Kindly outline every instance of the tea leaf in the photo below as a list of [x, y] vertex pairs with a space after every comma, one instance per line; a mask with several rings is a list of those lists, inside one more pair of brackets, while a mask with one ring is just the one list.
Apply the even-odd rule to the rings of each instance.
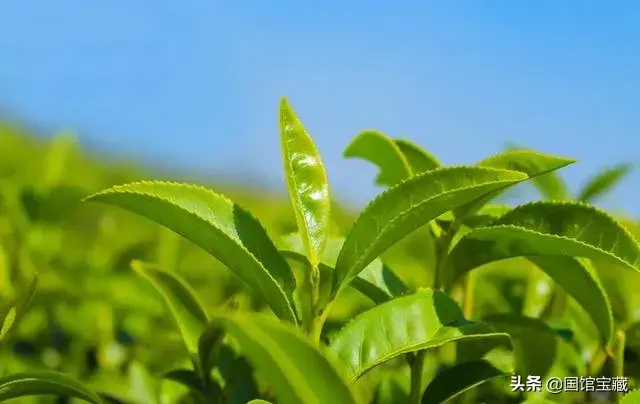
[[199, 338], [198, 345], [198, 354], [203, 374], [208, 374], [214, 366], [217, 355], [217, 350], [220, 346], [224, 337], [224, 332], [222, 329], [210, 326], [203, 331]]
[[512, 149], [494, 155], [480, 161], [476, 165], [480, 167], [486, 167], [511, 170], [525, 173], [531, 178], [546, 174], [567, 166], [576, 162], [576, 160], [569, 158], [556, 156], [532, 150], [524, 149]]
[[[460, 220], [463, 225], [473, 228], [485, 226], [490, 224], [496, 219], [505, 214], [513, 208], [509, 205], [495, 204], [488, 204], [481, 207], [476, 213], [467, 216]], [[450, 211], [436, 218], [438, 222], [450, 223], [454, 221], [455, 217]]]
[[393, 186], [411, 176], [412, 173], [410, 165], [399, 147], [393, 139], [375, 130], [365, 130], [357, 135], [347, 147], [344, 153], [344, 157], [357, 157], [371, 162], [379, 167], [380, 171], [376, 179], [377, 185], [389, 186]]
[[426, 223], [447, 211], [474, 200], [494, 190], [527, 179], [525, 174], [512, 171], [475, 167], [450, 167], [429, 171], [411, 178], [383, 192], [364, 209], [354, 223], [345, 240], [336, 263], [332, 292], [334, 297], [373, 260], [397, 242]]
[[292, 273], [286, 261], [279, 253], [260, 222], [243, 208], [222, 196], [202, 187], [170, 182], [139, 182], [114, 187], [90, 196], [84, 200], [100, 202], [120, 207], [146, 217], [176, 232], [210, 253], [233, 271], [235, 275], [263, 298], [280, 318], [295, 322], [296, 318], [290, 301], [296, 284]]
[[244, 357], [234, 357], [230, 366], [222, 372], [225, 380], [224, 395], [229, 403], [245, 403], [252, 399], [260, 396], [259, 388], [254, 377], [254, 371], [248, 360]]
[[14, 374], [0, 378], [0, 401], [36, 395], [49, 395], [66, 396], [81, 399], [94, 404], [102, 404], [101, 400], [96, 394], [80, 383], [60, 373], [48, 371], [32, 371], [28, 372]]
[[524, 376], [529, 375], [540, 376], [544, 378], [552, 367], [558, 351], [558, 337], [555, 331], [543, 321], [510, 313], [502, 313], [484, 317], [482, 321], [498, 332], [503, 332], [510, 336], [515, 357], [517, 373]]
[[408, 293], [409, 289], [405, 283], [388, 267], [378, 260], [374, 260], [373, 262], [363, 269], [357, 277], [353, 279], [351, 286], [373, 301], [374, 303], [379, 304]]
[[[524, 173], [528, 176], [528, 179], [533, 179], [567, 166], [575, 162], [576, 160], [525, 149], [511, 149], [489, 157], [477, 163], [476, 166], [500, 169], [506, 169]], [[455, 217], [462, 218], [476, 211], [481, 207], [516, 183], [509, 184], [470, 203], [455, 210], [454, 210]]]
[[[350, 286], [364, 295], [375, 303], [381, 303], [404, 294], [409, 290], [406, 284], [389, 268], [378, 259], [376, 259], [363, 269], [359, 275], [351, 282]], [[324, 262], [319, 263], [320, 277], [320, 302], [326, 303], [330, 296], [331, 281], [334, 275], [335, 269]], [[310, 266], [309, 262], [303, 254], [293, 251], [282, 251], [282, 254], [286, 257], [304, 265]]]
[[378, 305], [362, 313], [349, 322], [330, 342], [330, 347], [348, 367], [351, 380], [356, 380], [366, 372], [378, 365], [404, 354], [426, 349], [431, 349], [451, 342], [469, 339], [499, 340], [508, 344], [509, 340], [508, 335], [495, 332], [482, 324], [471, 323], [466, 321], [458, 305], [442, 291], [424, 290], [411, 295], [400, 297]]
[[[379, 259], [375, 259], [363, 269], [350, 285], [354, 288], [377, 304], [406, 293], [408, 289], [407, 285], [389, 268]], [[323, 254], [322, 260], [319, 266], [320, 273], [319, 302], [323, 307], [330, 299], [332, 281], [335, 271], [334, 267], [340, 251], [344, 243], [344, 238], [330, 238], [327, 243], [327, 247]], [[286, 257], [304, 265], [311, 266], [302, 253], [302, 249], [294, 233], [287, 238], [286, 247], [292, 250], [280, 251]]]
[[541, 255], [570, 257], [599, 258], [637, 270], [636, 266], [640, 260], [640, 247], [631, 234], [614, 219], [602, 211], [591, 206], [575, 202], [553, 202], [549, 201], [521, 205], [499, 218], [490, 226], [477, 228], [464, 235], [450, 252], [443, 276], [443, 284], [450, 286], [459, 277], [472, 269], [493, 261], [520, 256], [528, 257]]
[[630, 172], [632, 168], [631, 164], [623, 163], [606, 169], [597, 174], [587, 182], [579, 193], [578, 199], [581, 201], [588, 202], [592, 201], [609, 191]]
[[565, 292], [574, 298], [589, 315], [601, 334], [604, 343], [610, 342], [613, 336], [614, 319], [610, 301], [595, 269], [586, 264], [572, 258], [564, 257], [537, 256], [528, 258], [559, 285], [563, 288]]
[[217, 314], [213, 319], [213, 324], [221, 326], [238, 342], [240, 349], [263, 379], [273, 390], [279, 402], [306, 404], [311, 403], [359, 403], [354, 393], [340, 374], [339, 370], [330, 358], [322, 354], [306, 337], [290, 326], [259, 315], [251, 315], [244, 312], [233, 315]]
[[413, 174], [418, 174], [427, 171], [442, 167], [442, 163], [433, 155], [415, 144], [405, 139], [396, 139], [395, 143], [401, 151], [409, 165]]
[[20, 322], [26, 313], [32, 299], [35, 294], [38, 283], [38, 274], [34, 273], [27, 289], [22, 295], [15, 299], [15, 301], [9, 305], [7, 309], [0, 311], [0, 342], [8, 338], [17, 328]]
[[158, 292], [162, 297], [177, 324], [188, 352], [192, 355], [198, 353], [198, 345], [200, 336], [206, 328], [208, 321], [208, 316], [202, 304], [196, 296], [194, 291], [181, 279], [175, 274], [159, 269], [146, 266], [138, 260], [132, 263], [133, 269], [141, 276], [147, 280]]
[[308, 257], [313, 266], [317, 265], [321, 254], [325, 246], [330, 218], [330, 207], [329, 188], [327, 174], [315, 144], [284, 97], [280, 105], [280, 121], [281, 143], [283, 152], [285, 172], [289, 194], [293, 205], [299, 231]]
[[488, 362], [484, 360], [460, 363], [437, 374], [427, 387], [422, 397], [421, 404], [438, 404], [446, 402], [463, 393], [485, 382], [495, 378], [508, 376], [508, 374], [498, 369]]
[[536, 177], [532, 180], [532, 183], [545, 200], [565, 200], [569, 199], [570, 194], [565, 183], [559, 175], [555, 172], [550, 172], [543, 175]]

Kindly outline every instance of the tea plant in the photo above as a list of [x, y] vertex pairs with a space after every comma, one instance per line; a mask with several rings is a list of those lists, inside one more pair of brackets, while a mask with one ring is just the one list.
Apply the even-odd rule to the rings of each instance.
[[[171, 237], [158, 244], [162, 259], [132, 261], [132, 270], [156, 290], [171, 314], [187, 361], [163, 372], [162, 379], [184, 386], [188, 395], [173, 397], [174, 402], [217, 403], [314, 403], [573, 402], [599, 399], [587, 392], [512, 391], [511, 376], [567, 377], [599, 376], [636, 378], [636, 370], [625, 354], [636, 342], [636, 301], [624, 288], [637, 284], [640, 248], [631, 231], [638, 231], [633, 222], [622, 222], [586, 202], [611, 186], [627, 169], [605, 173], [583, 190], [579, 201], [571, 201], [555, 173], [575, 160], [516, 147], [466, 166], [445, 166], [429, 152], [406, 140], [394, 139], [371, 129], [358, 135], [347, 148], [344, 156], [368, 160], [380, 168], [376, 183], [387, 188], [361, 211], [349, 228], [343, 230], [330, 197], [328, 176], [314, 142], [284, 98], [280, 106], [280, 133], [284, 170], [296, 230], [286, 235], [277, 234], [243, 206], [208, 188], [176, 182], [146, 181], [117, 185], [88, 196], [85, 200], [115, 206], [147, 218], [185, 238], [228, 268], [257, 301], [251, 308], [236, 300], [212, 309], [208, 289], [187, 281], [174, 263], [179, 253]], [[97, 394], [71, 380], [58, 383], [56, 390], [26, 379], [12, 395], [54, 394], [72, 396], [96, 402], [166, 403], [162, 383], [132, 364], [128, 371], [141, 387], [136, 397], [96, 382], [88, 384]], [[512, 207], [491, 203], [501, 194], [529, 181], [545, 193], [545, 200]], [[338, 308], [355, 299], [356, 294], [369, 300], [355, 312], [335, 317]], [[514, 297], [508, 285], [526, 285], [526, 292]], [[606, 402], [617, 402], [624, 392], [612, 391]], [[156, 333], [151, 338], [168, 339], [167, 335]], [[623, 402], [633, 402], [634, 394], [629, 394]], [[0, 379], [0, 400], [5, 390]]]

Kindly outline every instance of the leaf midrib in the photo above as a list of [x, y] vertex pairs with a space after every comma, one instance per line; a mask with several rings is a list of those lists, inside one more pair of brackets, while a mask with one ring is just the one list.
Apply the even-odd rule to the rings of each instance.
[[[252, 253], [242, 244], [241, 240], [236, 240], [215, 224], [205, 219], [189, 208], [182, 206], [168, 198], [162, 197], [149, 192], [135, 191], [121, 188], [116, 191], [117, 186], [110, 190], [97, 193], [87, 198], [88, 199], [95, 197], [122, 194], [138, 195], [150, 198], [159, 199], [169, 204], [182, 210], [199, 221], [208, 225], [216, 232], [218, 236], [222, 235], [225, 238], [229, 239], [241, 249], [248, 254], [263, 272], [273, 283], [281, 294], [288, 306], [291, 318], [295, 320], [296, 316], [291, 305], [289, 297], [278, 281], [271, 274], [257, 257]], [[233, 205], [234, 202], [222, 195], [212, 192], [206, 188], [195, 185], [190, 185], [200, 189], [209, 193], [213, 196], [219, 198], [225, 202]], [[130, 184], [131, 186], [142, 183], [153, 184], [153, 182], [139, 182]], [[246, 214], [251, 215], [254, 220], [255, 218], [249, 211], [245, 210]], [[170, 182], [159, 182], [166, 184], [173, 184]], [[179, 185], [185, 185], [178, 183], [173, 183]]]
[[355, 381], [359, 378], [367, 371], [402, 354], [413, 352], [424, 349], [432, 349], [449, 343], [458, 341], [462, 339], [473, 339], [506, 336], [507, 338], [510, 334], [498, 332], [481, 333], [469, 335], [459, 335], [449, 339], [430, 339], [443, 329], [452, 328], [445, 326], [440, 327], [430, 336], [428, 341], [406, 345], [402, 348], [388, 353], [384, 356], [366, 366], [359, 367], [354, 371], [354, 375], [350, 379], [351, 383]]
[[[487, 185], [504, 183], [509, 184], [514, 183], [514, 180], [502, 180], [500, 181], [494, 181], [481, 183], [481, 185], [474, 185], [450, 189], [445, 192], [438, 193], [414, 206], [404, 211], [382, 228], [379, 234], [384, 234], [388, 233], [389, 229], [395, 227], [396, 223], [408, 215], [411, 211], [419, 209], [423, 205], [428, 203], [435, 199], [440, 197], [445, 194], [454, 193], [471, 189], [483, 187]], [[367, 257], [378, 244], [379, 236], [360, 256], [361, 258], [357, 260], [355, 264], [352, 265], [346, 273], [350, 274], [343, 279], [345, 279], [352, 276], [353, 268], [357, 268], [363, 266], [362, 262], [366, 261], [366, 258], [361, 257]], [[336, 267], [338, 267], [342, 253], [340, 255], [336, 263]], [[446, 211], [450, 211], [453, 209], [449, 209]], [[438, 215], [433, 216], [437, 217]]]
[[[318, 255], [311, 237], [302, 209], [303, 202], [299, 190], [298, 179], [292, 164], [292, 153], [289, 147], [288, 142], [294, 138], [287, 135], [288, 130], [285, 130], [285, 135], [282, 140], [282, 146], [286, 154], [286, 163], [289, 173], [286, 180], [291, 182], [293, 189], [290, 195], [297, 222], [302, 238], [303, 243], [310, 257], [309, 258], [312, 265], [317, 265]], [[291, 117], [287, 116], [286, 119], [291, 126], [299, 126], [296, 121], [293, 125]], [[316, 155], [319, 153], [313, 144], [310, 145]]]
[[476, 231], [479, 232], [490, 231], [496, 229], [500, 230], [501, 229], [520, 231], [533, 234], [544, 237], [554, 238], [560, 240], [573, 242], [587, 248], [598, 251], [633, 269], [640, 271], [636, 264], [627, 261], [606, 250], [603, 249], [573, 238], [554, 234], [544, 233], [528, 228], [520, 226], [503, 224], [501, 225], [479, 227], [473, 230], [463, 237], [473, 239], [473, 235]]
[[[39, 378], [36, 376], [31, 376], [13, 380], [2, 384], [2, 388], [0, 388], [0, 394], [4, 393], [9, 392], [12, 386], [18, 385], [31, 382], [35, 382], [49, 385], [50, 386], [60, 387], [71, 390], [77, 393], [81, 398], [84, 397], [90, 398], [92, 402], [101, 402], [90, 396], [86, 393], [74, 386], [67, 384], [51, 380], [46, 380]], [[0, 383], [3, 381], [0, 379]]]

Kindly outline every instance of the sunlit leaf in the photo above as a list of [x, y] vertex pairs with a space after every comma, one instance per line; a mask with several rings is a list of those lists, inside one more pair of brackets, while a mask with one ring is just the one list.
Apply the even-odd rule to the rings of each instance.
[[512, 171], [475, 167], [451, 167], [429, 171], [411, 178], [385, 191], [372, 201], [359, 215], [348, 234], [336, 263], [336, 272], [333, 283], [333, 294], [336, 295], [372, 261], [394, 244], [423, 225], [447, 211], [476, 199], [498, 188], [526, 179], [524, 174]]
[[375, 130], [365, 130], [356, 136], [344, 151], [344, 157], [357, 157], [371, 162], [379, 167], [380, 171], [376, 179], [377, 185], [391, 186], [395, 185], [411, 176], [411, 168], [407, 160], [399, 147], [393, 139]]
[[432, 154], [413, 143], [404, 139], [394, 139], [395, 143], [403, 154], [410, 167], [413, 175], [438, 168], [443, 166], [441, 162]]
[[408, 296], [400, 297], [378, 305], [358, 315], [345, 326], [330, 342], [330, 346], [348, 367], [351, 379], [355, 380], [371, 369], [400, 355], [421, 350], [430, 349], [452, 342], [468, 339], [498, 340], [508, 345], [509, 339], [507, 334], [496, 332], [484, 325], [466, 321], [458, 305], [442, 291], [424, 290]]
[[139, 182], [114, 187], [90, 196], [86, 200], [100, 202], [120, 207], [146, 217], [178, 233], [210, 253], [232, 270], [239, 278], [256, 292], [267, 302], [277, 315], [286, 320], [296, 321], [291, 299], [295, 286], [294, 277], [286, 261], [280, 254], [262, 226], [248, 211], [224, 197], [202, 187], [170, 182]]
[[[482, 160], [475, 165], [479, 167], [487, 167], [499, 169], [506, 169], [523, 173], [527, 175], [528, 179], [533, 179], [570, 165], [577, 160], [561, 157], [526, 149], [512, 149], [494, 155]], [[455, 209], [454, 213], [457, 218], [462, 218], [476, 211], [497, 196], [516, 184], [507, 184], [507, 185], [481, 197], [470, 203]]]
[[443, 276], [443, 284], [450, 285], [462, 275], [475, 268], [490, 262], [518, 256], [552, 256], [594, 258], [602, 259], [636, 270], [640, 259], [640, 246], [626, 229], [606, 213], [591, 206], [574, 202], [553, 202], [549, 201], [526, 204], [516, 208], [496, 220], [489, 226], [474, 229], [463, 236], [450, 253]]
[[327, 174], [318, 151], [313, 140], [308, 134], [297, 116], [284, 97], [280, 105], [280, 129], [286, 179], [290, 197], [292, 201], [300, 235], [304, 244], [307, 256], [313, 265], [317, 265], [325, 245], [330, 218], [330, 207], [329, 188]]

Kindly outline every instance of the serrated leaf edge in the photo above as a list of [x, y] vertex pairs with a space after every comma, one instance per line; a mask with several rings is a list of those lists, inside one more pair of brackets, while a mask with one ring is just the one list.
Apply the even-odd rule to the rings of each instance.
[[[352, 229], [354, 229], [371, 207], [377, 204], [382, 199], [390, 193], [401, 187], [413, 182], [418, 182], [425, 177], [437, 172], [454, 171], [463, 169], [480, 170], [485, 170], [488, 172], [502, 172], [506, 173], [517, 174], [522, 177], [518, 180], [491, 181], [482, 184], [484, 185], [489, 184], [512, 183], [529, 179], [527, 175], [519, 171], [503, 169], [499, 169], [488, 167], [482, 167], [467, 165], [441, 167], [431, 170], [426, 171], [408, 178], [394, 186], [387, 189], [382, 192], [369, 202], [354, 221], [350, 229], [345, 238], [345, 242], [342, 247], [336, 261], [336, 269], [344, 251], [344, 246], [349, 238]], [[448, 190], [435, 195], [421, 202], [420, 205], [427, 203], [441, 196], [446, 193], [462, 191], [468, 189], [474, 188], [474, 184], [462, 187]], [[385, 229], [393, 226], [399, 219], [415, 208], [411, 207], [401, 213], [385, 227]], [[360, 258], [353, 267], [361, 266]], [[367, 256], [370, 250], [368, 249], [360, 256]], [[337, 286], [334, 282], [334, 288]], [[344, 281], [344, 278], [339, 281]]]
[[[229, 198], [206, 187], [196, 184], [186, 183], [174, 181], [137, 181], [121, 185], [117, 185], [90, 195], [82, 199], [83, 202], [91, 201], [100, 196], [114, 194], [122, 194], [143, 195], [154, 198], [160, 199], [186, 212], [202, 222], [202, 219], [196, 213], [179, 205], [170, 199], [164, 197], [160, 197], [149, 192], [136, 191], [129, 188], [139, 185], [166, 185], [187, 188], [197, 189], [218, 198], [227, 203], [241, 207], [247, 215], [254, 219], [256, 224], [261, 227], [276, 250], [278, 249], [272, 239], [270, 238], [266, 229], [258, 219], [247, 209], [239, 205]], [[289, 306], [291, 319], [298, 319], [292, 306], [292, 302], [280, 283], [273, 277], [256, 256], [244, 247], [241, 243], [237, 243], [241, 249], [255, 260], [263, 270], [266, 275], [272, 280], [285, 299]], [[229, 237], [216, 226], [212, 226], [217, 231], [224, 234], [225, 237]], [[295, 286], [295, 278], [292, 274], [292, 279]], [[208, 226], [211, 223], [207, 222]]]

